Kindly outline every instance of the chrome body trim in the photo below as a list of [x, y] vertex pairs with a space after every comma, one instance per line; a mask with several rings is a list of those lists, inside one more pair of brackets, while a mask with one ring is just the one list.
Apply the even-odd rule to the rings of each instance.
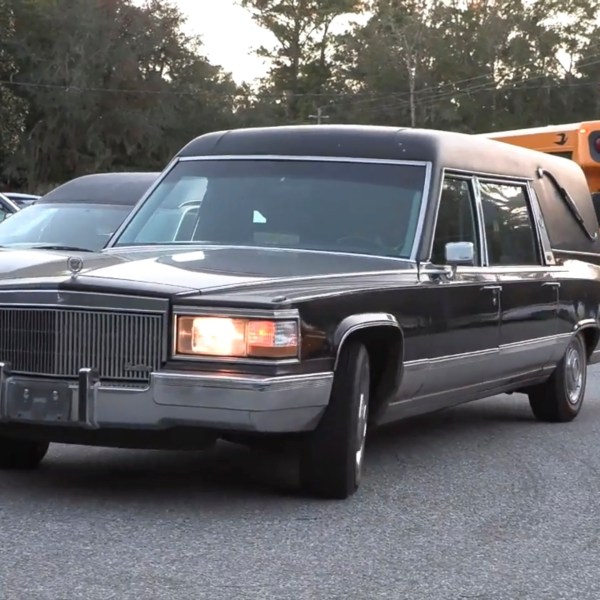
[[[424, 364], [432, 364], [460, 360], [467, 361], [475, 357], [490, 355], [496, 355], [504, 351], [511, 351], [515, 349], [524, 349], [529, 346], [551, 342], [554, 343], [563, 340], [570, 340], [577, 329], [574, 329], [572, 333], [567, 333], [545, 336], [522, 341], [499, 345], [498, 347], [472, 352], [447, 355], [405, 362], [405, 366], [414, 366]], [[586, 319], [596, 325], [596, 321]]]
[[101, 377], [107, 382], [143, 383], [148, 380], [151, 372], [160, 368], [168, 356], [167, 341], [168, 337], [169, 303], [168, 299], [60, 290], [0, 290], [0, 360], [11, 363], [13, 371], [27, 376], [76, 379], [82, 365], [97, 369]]
[[[494, 267], [468, 266], [457, 266], [457, 273], [465, 273], [497, 275], [525, 273], [543, 273], [564, 274], [568, 273], [568, 269], [561, 265], [547, 265], [549, 266], [513, 267], [498, 266]], [[448, 268], [443, 266], [437, 266], [430, 263], [420, 269], [419, 273], [425, 275], [443, 275], [448, 272]]]
[[[143, 253], [153, 250], [154, 252], [158, 246], [163, 250], [167, 248], [172, 248], [183, 254], [188, 249], [190, 253], [202, 251], [208, 249], [218, 249], [227, 248], [257, 250], [267, 250], [274, 253], [295, 253], [341, 256], [355, 256], [362, 257], [395, 263], [400, 262], [415, 266], [417, 264], [408, 257], [398, 257], [370, 254], [366, 254], [358, 252], [346, 252], [330, 250], [315, 250], [303, 248], [290, 248], [254, 245], [250, 246], [235, 244], [198, 243], [188, 242], [171, 242], [155, 246], [150, 244], [140, 245], [123, 245], [112, 248], [106, 248], [101, 251], [110, 254], [117, 254], [124, 250], [129, 254], [138, 252]], [[325, 277], [330, 277], [334, 274], [329, 274]]]
[[[338, 327], [335, 332], [333, 342], [336, 349], [336, 355], [334, 365], [334, 372], [338, 365], [341, 351], [348, 337], [357, 331], [364, 329], [368, 329], [378, 327], [393, 327], [402, 335], [402, 331], [397, 319], [394, 315], [387, 313], [365, 313], [351, 316], [344, 320]], [[400, 360], [402, 363], [402, 356]]]
[[[315, 428], [329, 401], [333, 380], [332, 372], [277, 377], [161, 372], [153, 373], [148, 386], [143, 389], [105, 387], [90, 374], [88, 369], [82, 369], [79, 382], [60, 381], [70, 389], [71, 399], [68, 422], [57, 423], [25, 408], [18, 417], [20, 407], [27, 407], [17, 393], [27, 385], [34, 385], [49, 398], [57, 384], [56, 380], [14, 376], [6, 364], [0, 362], [0, 424], [30, 424], [72, 427], [88, 429], [133, 428], [140, 430], [162, 430], [178, 426], [206, 428], [221, 431], [238, 431], [272, 433], [288, 433], [309, 431]], [[83, 389], [80, 382], [88, 382]]]
[[[113, 247], [146, 200], [178, 162], [219, 161], [280, 161], [313, 162], [347, 163], [358, 164], [374, 164], [396, 166], [416, 166], [425, 168], [425, 178], [420, 201], [419, 212], [409, 256], [409, 260], [416, 261], [417, 254], [428, 206], [428, 197], [431, 186], [432, 170], [432, 161], [401, 160], [395, 159], [377, 159], [337, 156], [301, 155], [202, 155], [200, 156], [191, 156], [179, 157], [170, 164], [167, 169], [154, 183], [151, 189], [147, 191], [134, 208], [106, 245], [105, 249]], [[119, 247], [127, 247], [126, 243]]]
[[574, 251], [562, 249], [557, 249], [556, 252], [559, 253], [568, 255], [572, 255], [576, 257], [579, 256], [588, 256], [593, 257], [597, 259], [599, 255], [596, 253], [581, 251]]
[[539, 246], [542, 250], [542, 255], [544, 264], [549, 265], [557, 264], [555, 262], [554, 256], [542, 212], [538, 196], [530, 182], [528, 182], [527, 187], [537, 232], [538, 236], [538, 242]]
[[262, 319], [289, 320], [295, 320], [299, 319], [299, 311], [296, 309], [252, 309], [229, 307], [213, 307], [204, 305], [198, 307], [190, 305], [176, 304], [172, 310], [173, 314], [181, 315], [204, 316], [217, 316]]
[[7, 196], [1, 193], [0, 194], [0, 205], [2, 205], [2, 208], [6, 208], [10, 214], [14, 214], [22, 210], [17, 203]]
[[141, 295], [123, 295], [97, 292], [62, 290], [63, 289], [51, 290], [25, 289], [21, 290], [0, 290], [0, 306], [31, 307], [48, 307], [93, 310], [125, 310], [132, 313], [159, 312], [167, 313], [169, 308], [169, 300], [165, 298], [148, 297]]
[[576, 333], [582, 329], [591, 327], [600, 328], [600, 323], [595, 319], [589, 318], [587, 319], [583, 319], [577, 322], [573, 327], [572, 332]]
[[224, 160], [229, 160], [233, 161], [238, 160], [287, 161], [339, 162], [352, 163], [418, 166], [425, 166], [432, 163], [425, 161], [394, 159], [382, 159], [355, 157], [335, 156], [309, 155], [269, 154], [251, 154], [245, 155], [209, 155], [187, 156], [179, 157], [177, 161], [186, 162]]
[[[479, 240], [479, 264], [473, 268], [490, 268], [484, 215], [480, 189], [480, 182], [486, 182], [517, 186], [523, 188], [530, 211], [531, 222], [534, 230], [539, 261], [544, 267], [554, 264], [554, 259], [550, 245], [549, 239], [546, 233], [540, 206], [537, 198], [530, 183], [533, 179], [528, 179], [509, 177], [501, 177], [469, 172], [463, 172], [452, 169], [443, 168], [441, 174], [441, 181], [435, 209], [435, 215], [432, 229], [433, 233], [427, 251], [426, 264], [430, 264], [434, 240], [438, 219], [444, 180], [452, 178], [468, 182], [473, 197], [475, 213], [477, 218], [476, 229]], [[511, 271], [519, 270], [519, 266], [515, 268], [508, 267], [504, 269]], [[528, 265], [522, 269], [528, 272], [532, 270]]]
[[[484, 218], [480, 190], [478, 184], [479, 180], [483, 177], [487, 181], [494, 181], [493, 176], [489, 176], [471, 172], [461, 171], [455, 169], [443, 168], [441, 172], [440, 186], [436, 201], [435, 210], [435, 214], [432, 227], [432, 234], [427, 251], [425, 262], [430, 264], [434, 240], [439, 217], [439, 212], [443, 190], [443, 184], [446, 179], [454, 179], [464, 181], [468, 183], [473, 202], [473, 207], [476, 218], [476, 229], [478, 237], [478, 260], [479, 264], [475, 267], [485, 267], [489, 264], [487, 248], [487, 238], [485, 234]], [[510, 178], [505, 180], [501, 179], [496, 181], [504, 183], [509, 182], [515, 183], [516, 180]], [[526, 185], [525, 180], [518, 185]]]
[[412, 244], [411, 251], [409, 255], [411, 260], [416, 262], [418, 257], [418, 253], [424, 228], [427, 213], [429, 205], [429, 197], [431, 188], [432, 176], [432, 162], [426, 162], [426, 171], [424, 185], [422, 193], [418, 217]]
[[[396, 396], [390, 399], [385, 411], [380, 414], [377, 422], [384, 423], [457, 405], [467, 401], [480, 399], [543, 381], [549, 377], [566, 350], [573, 333], [553, 335], [502, 345], [494, 348], [473, 352], [448, 355], [405, 362], [401, 385]], [[529, 356], [534, 355], [539, 357], [539, 367], [523, 366], [523, 357], [525, 353]], [[552, 355], [551, 360], [545, 360], [550, 350]], [[475, 375], [471, 377], [464, 375], [474, 371]], [[600, 349], [597, 358], [600, 363]]]
[[503, 176], [496, 173], [481, 171], [474, 171], [466, 170], [454, 167], [444, 168], [448, 173], [455, 174], [466, 177], [476, 177], [493, 178], [500, 182], [515, 181], [520, 181], [524, 182], [531, 181], [535, 181], [535, 177], [530, 177], [524, 176], [515, 178], [514, 176], [509, 175]]
[[[530, 193], [530, 187], [526, 179], [508, 177], [506, 178], [500, 178], [497, 176], [487, 176], [477, 175], [472, 178], [479, 207], [478, 211], [478, 215], [484, 235], [485, 247], [486, 248], [484, 265], [489, 266], [489, 257], [487, 243], [487, 237], [485, 234], [485, 221], [481, 196], [480, 183], [488, 183], [513, 186], [521, 188], [524, 192], [530, 220], [534, 231], [536, 247], [539, 262], [545, 266], [545, 260], [540, 243], [539, 225], [532, 207], [532, 197]], [[510, 266], [507, 270], [513, 270]]]
[[470, 384], [459, 387], [430, 394], [419, 394], [412, 397], [390, 403], [385, 412], [380, 414], [377, 423], [381, 425], [416, 416], [425, 414], [493, 396], [510, 391], [514, 391], [522, 387], [543, 382], [551, 375], [552, 367], [524, 373], [519, 377], [510, 376], [487, 380], [480, 383]]
[[482, 200], [479, 186], [477, 184], [478, 180], [475, 178], [470, 178], [470, 187], [475, 204], [475, 213], [477, 221], [477, 232], [479, 237], [480, 249], [480, 259], [479, 257], [480, 266], [484, 268], [489, 268], [487, 237], [485, 230], [485, 225]]

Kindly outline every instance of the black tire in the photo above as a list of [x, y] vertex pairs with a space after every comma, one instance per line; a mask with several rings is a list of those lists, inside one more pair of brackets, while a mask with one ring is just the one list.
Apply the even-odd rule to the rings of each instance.
[[577, 416], [581, 409], [585, 394], [587, 375], [587, 350], [581, 334], [577, 334], [570, 342], [564, 355], [551, 377], [543, 384], [537, 386], [529, 392], [530, 405], [534, 415], [538, 420], [546, 422], [569, 422]]
[[36, 442], [0, 437], [0, 470], [31, 470], [37, 468], [47, 453], [49, 446], [49, 442]]
[[306, 492], [314, 496], [332, 499], [345, 499], [357, 490], [363, 473], [366, 426], [368, 415], [370, 377], [369, 356], [363, 344], [356, 342], [348, 342], [342, 348], [335, 376], [329, 404], [316, 430], [312, 433], [303, 450], [300, 462], [300, 473], [301, 485]]

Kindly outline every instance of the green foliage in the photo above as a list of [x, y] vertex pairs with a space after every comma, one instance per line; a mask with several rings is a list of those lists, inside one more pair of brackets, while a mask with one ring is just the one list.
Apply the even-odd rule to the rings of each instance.
[[333, 66], [331, 56], [336, 40], [331, 30], [335, 20], [344, 15], [355, 14], [366, 7], [362, 0], [241, 0], [241, 5], [250, 10], [256, 22], [262, 27], [271, 32], [276, 43], [274, 49], [262, 47], [257, 50], [259, 55], [270, 60], [272, 65], [268, 78], [262, 87], [271, 94], [278, 97], [278, 101], [288, 121], [305, 121], [318, 104], [318, 99], [325, 89], [332, 75]]
[[[598, 116], [595, 82], [600, 80], [600, 60], [585, 69], [581, 60], [587, 56], [598, 57], [597, 31], [599, 0], [573, 0], [567, 4], [561, 0], [371, 0], [365, 23], [352, 27], [343, 35], [329, 35], [328, 45], [334, 55], [328, 59], [328, 80], [308, 89], [319, 92], [318, 103], [325, 106], [331, 122], [349, 122], [428, 127], [474, 132], [506, 129], [593, 118]], [[278, 36], [281, 28], [263, 13], [256, 20], [272, 32], [279, 43], [269, 55], [275, 59], [273, 72], [260, 91], [282, 94], [290, 85], [280, 85], [279, 64], [289, 65], [289, 45]], [[241, 0], [256, 9], [268, 9], [283, 4], [274, 0]], [[317, 31], [317, 12], [313, 10], [313, 20], [305, 16]], [[310, 61], [310, 43], [305, 57], [300, 63]], [[306, 95], [305, 101], [314, 106], [314, 99]], [[254, 104], [260, 111], [261, 101]]]
[[143, 7], [135, 6], [128, 0], [12, 0], [15, 18], [15, 37], [18, 41], [13, 50], [13, 59], [19, 70], [13, 87], [28, 104], [27, 139], [4, 167], [6, 175], [26, 180], [31, 188], [48, 181], [60, 182], [82, 173], [140, 168], [161, 169], [175, 151], [193, 135], [230, 125], [236, 86], [228, 76], [201, 56], [199, 41], [187, 38], [181, 31], [182, 17], [175, 8], [158, 0], [151, 0]]
[[0, 0], [0, 162], [16, 150], [24, 129], [25, 103], [14, 94], [11, 88], [1, 82], [11, 80], [15, 73], [16, 67], [13, 57], [13, 46], [15, 42], [14, 29], [14, 18], [11, 8], [5, 0]]
[[314, 122], [314, 116], [320, 108], [329, 121], [428, 127], [476, 132], [594, 119], [600, 115], [600, 0], [432, 0], [237, 0], [271, 36], [272, 44], [256, 49], [272, 66], [265, 80], [237, 86], [226, 72], [203, 57], [201, 41], [182, 34], [183, 15], [166, 0], [147, 0], [143, 6], [133, 0], [0, 0], [0, 174], [33, 190], [89, 172], [131, 169], [161, 169], [182, 144], [207, 131], [232, 127]]

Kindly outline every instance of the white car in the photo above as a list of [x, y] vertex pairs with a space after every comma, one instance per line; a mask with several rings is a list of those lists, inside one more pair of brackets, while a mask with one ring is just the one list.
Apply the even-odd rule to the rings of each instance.
[[20, 193], [12, 192], [4, 192], [3, 195], [10, 200], [16, 204], [19, 208], [23, 208], [32, 204], [36, 202], [41, 196], [37, 195]]

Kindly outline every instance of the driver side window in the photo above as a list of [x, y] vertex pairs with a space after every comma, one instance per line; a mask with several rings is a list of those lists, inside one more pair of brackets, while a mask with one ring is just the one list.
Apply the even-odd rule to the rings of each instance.
[[445, 265], [445, 247], [447, 243], [456, 242], [472, 242], [475, 250], [475, 264], [480, 264], [479, 259], [480, 254], [478, 241], [475, 205], [470, 181], [465, 179], [446, 177], [443, 183], [439, 209], [434, 237], [431, 262], [440, 265]]

